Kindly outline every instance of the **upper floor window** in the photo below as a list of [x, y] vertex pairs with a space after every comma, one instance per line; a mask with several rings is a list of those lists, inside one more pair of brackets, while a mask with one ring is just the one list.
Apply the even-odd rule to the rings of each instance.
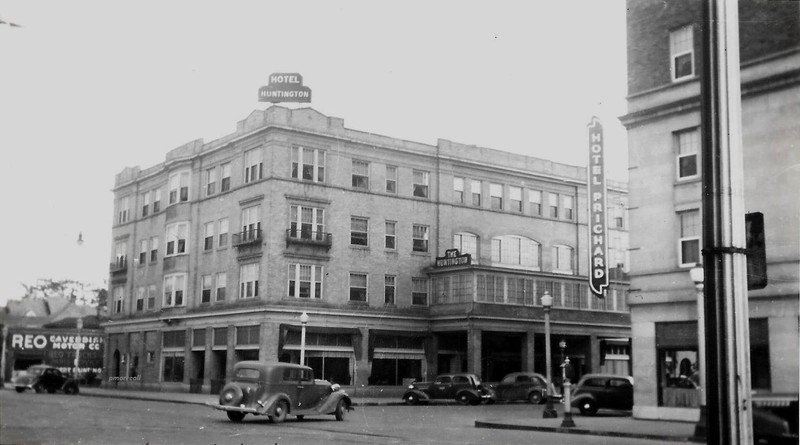
[[397, 167], [393, 166], [388, 166], [387, 164], [386, 169], [386, 193], [397, 194]]
[[260, 205], [256, 205], [242, 209], [241, 219], [242, 223], [242, 234], [241, 241], [250, 241], [255, 240], [261, 237], [260, 220]]
[[385, 249], [396, 250], [396, 221], [385, 221]]
[[482, 186], [481, 181], [477, 180], [472, 180], [471, 183], [472, 205], [480, 207], [481, 205], [481, 190]]
[[136, 311], [138, 312], [144, 310], [147, 290], [147, 286], [139, 286], [136, 290]]
[[609, 215], [609, 219], [608, 223], [610, 228], [625, 229], [625, 215], [626, 211], [624, 202], [614, 202], [608, 209]]
[[415, 224], [412, 231], [413, 243], [413, 251], [418, 252], [428, 252], [428, 226]]
[[491, 208], [497, 210], [503, 210], [503, 185], [491, 183], [490, 188]]
[[123, 241], [115, 242], [115, 269], [121, 269], [127, 267], [127, 242]]
[[428, 305], [428, 280], [425, 278], [412, 278], [412, 305]]
[[153, 197], [152, 210], [154, 214], [160, 211], [161, 193], [161, 189], [159, 188], [160, 189], [155, 189], [153, 192]]
[[229, 218], [223, 218], [218, 221], [219, 226], [218, 235], [218, 247], [223, 247], [227, 245], [228, 238], [229, 232]]
[[213, 282], [213, 275], [203, 275], [201, 278], [201, 303], [211, 303], [211, 298]]
[[680, 266], [693, 266], [701, 262], [700, 256], [701, 248], [701, 219], [699, 210], [690, 210], [678, 213], [680, 228], [679, 250]]
[[229, 162], [221, 165], [221, 175], [220, 192], [225, 192], [230, 190], [231, 170], [231, 165]]
[[368, 232], [369, 221], [367, 218], [355, 217], [351, 217], [351, 245], [367, 246], [369, 245]]
[[324, 229], [324, 209], [320, 208], [307, 207], [298, 205], [290, 205], [290, 236], [296, 238], [322, 240]]
[[216, 193], [217, 173], [217, 168], [213, 167], [206, 170], [205, 174], [206, 178], [206, 196], [212, 195]]
[[559, 217], [559, 195], [554, 193], [548, 193], [549, 205], [549, 217], [556, 219]]
[[156, 235], [155, 237], [151, 237], [150, 242], [150, 262], [153, 262], [157, 261], [158, 249], [159, 239]]
[[461, 232], [463, 233], [456, 233], [453, 238], [453, 248], [459, 250], [461, 254], [470, 254], [473, 265], [478, 263], [478, 236], [471, 233]]
[[167, 225], [166, 230], [166, 242], [167, 244], [165, 256], [172, 256], [186, 253], [187, 247], [186, 245], [188, 236], [189, 226], [189, 222], [180, 222]]
[[186, 285], [186, 274], [180, 273], [182, 274], [176, 274], [166, 275], [164, 278], [164, 292], [162, 304], [162, 307], [167, 307], [182, 306], [185, 304], [184, 300], [184, 296]]
[[239, 298], [241, 299], [258, 297], [259, 293], [259, 278], [260, 266], [257, 262], [252, 264], [248, 264], [240, 266], [240, 287]]
[[363, 302], [367, 302], [367, 275], [360, 273], [350, 273], [349, 294], [349, 300], [352, 301]]
[[461, 204], [465, 203], [464, 202], [464, 178], [457, 177], [453, 179], [454, 199], [454, 202]]
[[148, 239], [142, 239], [140, 241], [139, 256], [138, 261], [140, 266], [145, 265], [147, 261], [148, 249]]
[[699, 168], [698, 155], [700, 147], [700, 133], [698, 129], [693, 129], [676, 133], [675, 138], [677, 149], [677, 169], [678, 179], [687, 179], [699, 177]]
[[129, 217], [129, 197], [126, 196], [120, 199], [118, 203], [118, 223], [124, 223], [128, 221]]
[[209, 250], [213, 249], [214, 239], [215, 233], [214, 235], [215, 222], [209, 222], [204, 225], [204, 250]]
[[216, 276], [216, 282], [215, 301], [219, 302], [220, 301], [224, 301], [226, 297], [227, 281], [227, 273], [218, 273]]
[[384, 292], [384, 304], [388, 304], [391, 305], [395, 304], [396, 282], [396, 276], [392, 275], [385, 275]]
[[169, 178], [169, 203], [170, 205], [175, 203], [188, 201], [189, 193], [189, 188], [190, 174], [188, 171], [172, 173]]
[[325, 151], [321, 150], [303, 147], [292, 147], [292, 178], [314, 181], [315, 182], [324, 182], [325, 157]]
[[511, 235], [505, 235], [496, 237], [492, 239], [492, 263], [510, 266], [517, 266], [529, 268], [540, 268], [541, 248], [540, 244], [533, 240], [521, 236]]
[[510, 210], [516, 212], [523, 212], [522, 197], [522, 189], [519, 187], [515, 187], [511, 186], [509, 189], [509, 198]]
[[693, 77], [694, 75], [694, 55], [693, 32], [693, 27], [689, 25], [671, 32], [669, 37], [670, 39], [670, 55], [672, 80], [675, 81]]
[[369, 190], [369, 163], [364, 161], [356, 160], [352, 160], [352, 187], [355, 188], [365, 190]]
[[323, 270], [322, 266], [311, 265], [307, 264], [289, 264], [288, 271], [288, 282], [289, 296], [295, 298], [321, 299], [322, 295], [322, 288]]
[[142, 201], [142, 217], [147, 217], [149, 213], [152, 194], [151, 192], [146, 192], [141, 195]]
[[574, 198], [571, 196], [563, 196], [563, 211], [564, 209], [563, 215], [564, 219], [569, 220], [573, 220], [574, 206]]
[[113, 308], [114, 313], [122, 313], [124, 304], [124, 287], [118, 286], [113, 288], [114, 304]]
[[155, 309], [155, 303], [157, 296], [157, 286], [154, 284], [148, 286], [148, 291], [146, 309], [151, 310]]
[[263, 155], [261, 147], [244, 152], [244, 156], [245, 174], [244, 173], [245, 178], [244, 182], [247, 183], [261, 179], [263, 176]]
[[542, 212], [542, 192], [538, 190], [529, 190], [528, 194], [530, 211], [531, 215], [541, 216]]
[[430, 175], [428, 171], [413, 170], [413, 196], [425, 198], [429, 198], [429, 180]]
[[573, 269], [573, 250], [571, 247], [564, 245], [554, 245], [551, 252], [552, 256], [553, 272], [562, 273], [572, 273]]

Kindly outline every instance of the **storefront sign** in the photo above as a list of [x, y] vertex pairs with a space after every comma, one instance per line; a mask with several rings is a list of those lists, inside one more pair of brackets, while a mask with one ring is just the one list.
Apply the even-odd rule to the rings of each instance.
[[63, 372], [74, 373], [76, 351], [80, 351], [80, 367], [79, 372], [92, 372], [98, 374], [102, 371], [103, 363], [103, 336], [96, 331], [92, 333], [74, 330], [23, 329], [14, 332], [13, 328], [9, 333], [7, 346], [13, 359], [36, 360], [57, 367]]
[[269, 76], [269, 85], [263, 86], [259, 89], [259, 101], [275, 103], [286, 102], [311, 103], [311, 89], [303, 85], [303, 77], [298, 73], [274, 73]]
[[606, 181], [604, 167], [604, 146], [602, 125], [597, 117], [593, 117], [591, 122], [588, 126], [589, 142], [590, 151], [588, 168], [589, 230], [589, 240], [590, 288], [595, 295], [601, 298], [605, 296], [609, 282], [607, 260], [607, 229], [606, 200]]
[[459, 249], [450, 249], [445, 251], [445, 257], [436, 257], [435, 267], [446, 267], [467, 265], [471, 265], [471, 254], [460, 254]]

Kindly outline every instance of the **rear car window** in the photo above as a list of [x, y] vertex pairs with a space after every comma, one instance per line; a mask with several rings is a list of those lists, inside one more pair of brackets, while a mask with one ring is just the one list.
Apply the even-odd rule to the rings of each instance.
[[245, 368], [241, 368], [236, 371], [235, 377], [239, 379], [252, 379], [257, 380], [259, 377], [259, 372], [257, 369]]
[[453, 378], [453, 382], [461, 384], [462, 383], [469, 383], [469, 379], [467, 377], [463, 376], [457, 376]]
[[531, 382], [531, 378], [529, 376], [525, 375], [520, 375], [516, 377], [516, 382], [523, 383], [527, 383]]
[[630, 382], [626, 380], [622, 379], [613, 379], [609, 382], [609, 386], [614, 387], [625, 387], [630, 386]]
[[604, 387], [606, 384], [606, 379], [602, 378], [590, 378], [585, 381], [583, 385], [584, 386], [600, 387]]
[[435, 383], [442, 384], [447, 384], [451, 382], [451, 377], [447, 376], [445, 377], [440, 377], [435, 380]]

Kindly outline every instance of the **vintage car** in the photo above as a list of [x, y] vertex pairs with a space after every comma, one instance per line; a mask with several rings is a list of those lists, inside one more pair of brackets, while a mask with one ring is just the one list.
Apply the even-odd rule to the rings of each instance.
[[353, 409], [350, 397], [336, 384], [314, 378], [313, 370], [309, 367], [291, 363], [256, 361], [244, 361], [234, 364], [232, 380], [221, 389], [218, 404], [207, 404], [216, 409], [226, 411], [228, 418], [234, 422], [241, 422], [247, 414], [267, 416], [274, 423], [283, 422], [289, 414], [301, 420], [308, 415], [332, 415], [339, 421], [344, 420], [346, 413]]
[[631, 410], [633, 406], [633, 377], [605, 374], [586, 374], [580, 380], [572, 392], [571, 405], [579, 408], [581, 414], [588, 416], [595, 415], [599, 409], [603, 408], [619, 410]]
[[539, 404], [544, 402], [547, 394], [545, 377], [540, 374], [531, 372], [515, 372], [506, 375], [500, 382], [492, 387], [494, 390], [498, 401], [509, 401], [524, 400], [534, 404]]
[[483, 402], [492, 403], [496, 400], [494, 391], [490, 388], [483, 386], [478, 375], [467, 373], [458, 373], [456, 374], [442, 374], [436, 377], [433, 382], [412, 382], [402, 397], [406, 404], [413, 405], [427, 402], [433, 399], [452, 399], [462, 404], [477, 405]]
[[38, 393], [46, 391], [51, 394], [57, 391], [62, 391], [66, 394], [72, 395], [79, 393], [79, 387], [77, 381], [67, 375], [63, 374], [60, 370], [52, 366], [42, 364], [40, 365], [33, 365], [23, 372], [12, 377], [12, 384], [17, 392], [23, 392], [27, 389], [31, 389]]

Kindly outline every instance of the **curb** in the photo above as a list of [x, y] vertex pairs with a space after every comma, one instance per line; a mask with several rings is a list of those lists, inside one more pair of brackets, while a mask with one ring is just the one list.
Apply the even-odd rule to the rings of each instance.
[[693, 437], [660, 435], [656, 434], [638, 433], [632, 433], [617, 431], [600, 431], [577, 428], [551, 427], [528, 425], [524, 425], [506, 424], [497, 422], [475, 421], [475, 428], [535, 431], [581, 435], [589, 435], [609, 437], [631, 438], [686, 443], [704, 443], [705, 439], [696, 439]]
[[[80, 392], [80, 396], [107, 398], [114, 398], [131, 400], [159, 402], [196, 405], [205, 406], [207, 402], [194, 401], [141, 396], [125, 394], [104, 394]], [[403, 406], [406, 404], [401, 401], [397, 402], [393, 401], [381, 402], [361, 402], [353, 401], [353, 406]]]

